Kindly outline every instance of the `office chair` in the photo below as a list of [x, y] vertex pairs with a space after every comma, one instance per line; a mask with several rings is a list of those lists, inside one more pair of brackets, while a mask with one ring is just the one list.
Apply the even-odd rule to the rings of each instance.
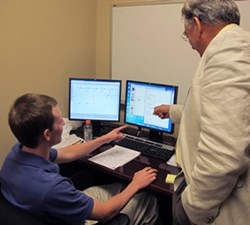
[[96, 224], [94, 225], [129, 225], [130, 220], [128, 216], [125, 214], [121, 213], [117, 215], [117, 216], [105, 223], [99, 222]]
[[[0, 224], [9, 225], [52, 225], [45, 221], [44, 221], [37, 217], [32, 215], [21, 209], [14, 206], [6, 200], [0, 191]], [[129, 223], [129, 217], [125, 214], [120, 213], [115, 217], [109, 221], [105, 223], [98, 222], [96, 225], [128, 225]], [[60, 224], [63, 225], [67, 225], [65, 224]], [[0, 183], [0, 187], [1, 189], [1, 185]]]

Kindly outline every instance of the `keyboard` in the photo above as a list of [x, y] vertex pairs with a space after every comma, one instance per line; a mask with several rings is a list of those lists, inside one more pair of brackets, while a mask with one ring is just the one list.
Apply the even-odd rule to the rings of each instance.
[[118, 145], [124, 147], [141, 152], [142, 154], [153, 157], [159, 159], [167, 161], [171, 158], [174, 153], [174, 151], [175, 147], [170, 145], [163, 144], [156, 142], [151, 141], [141, 138], [129, 135], [126, 134], [125, 137], [117, 142], [116, 141], [116, 145]]

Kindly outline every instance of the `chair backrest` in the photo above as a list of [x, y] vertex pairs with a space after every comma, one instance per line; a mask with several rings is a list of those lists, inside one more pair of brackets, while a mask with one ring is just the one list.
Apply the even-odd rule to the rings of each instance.
[[45, 221], [42, 221], [42, 220], [32, 215], [21, 209], [14, 206], [7, 201], [4, 197], [1, 192], [1, 184], [0, 186], [0, 224], [9, 225], [48, 225], [50, 224]]
[[102, 223], [100, 222], [95, 225], [129, 225], [130, 221], [129, 217], [125, 214], [121, 213], [117, 215], [117, 216], [110, 220], [105, 223]]

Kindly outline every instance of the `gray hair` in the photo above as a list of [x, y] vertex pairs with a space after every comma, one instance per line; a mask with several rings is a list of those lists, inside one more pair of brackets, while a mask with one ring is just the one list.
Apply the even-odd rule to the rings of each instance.
[[234, 0], [187, 0], [184, 4], [183, 8], [182, 9], [182, 16], [184, 20], [184, 21], [187, 25], [191, 25], [194, 17], [198, 17], [203, 23], [210, 24], [229, 24], [234, 23], [239, 25], [240, 23], [240, 13], [238, 8]]

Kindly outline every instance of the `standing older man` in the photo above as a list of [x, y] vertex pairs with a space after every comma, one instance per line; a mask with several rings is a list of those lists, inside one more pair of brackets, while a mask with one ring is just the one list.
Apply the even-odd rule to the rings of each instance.
[[175, 183], [177, 189], [173, 199], [174, 224], [189, 225], [187, 224], [246, 225], [250, 220], [250, 158], [249, 154], [250, 130], [250, 33], [239, 27], [240, 15], [237, 6], [233, 0], [187, 0], [182, 9], [185, 30], [182, 37], [200, 54], [201, 59], [194, 77], [184, 106], [171, 105], [173, 106], [162, 105], [155, 107], [154, 113], [162, 118], [170, 117], [175, 123], [180, 122], [180, 126], [176, 149], [177, 162], [184, 172], [178, 176]]

